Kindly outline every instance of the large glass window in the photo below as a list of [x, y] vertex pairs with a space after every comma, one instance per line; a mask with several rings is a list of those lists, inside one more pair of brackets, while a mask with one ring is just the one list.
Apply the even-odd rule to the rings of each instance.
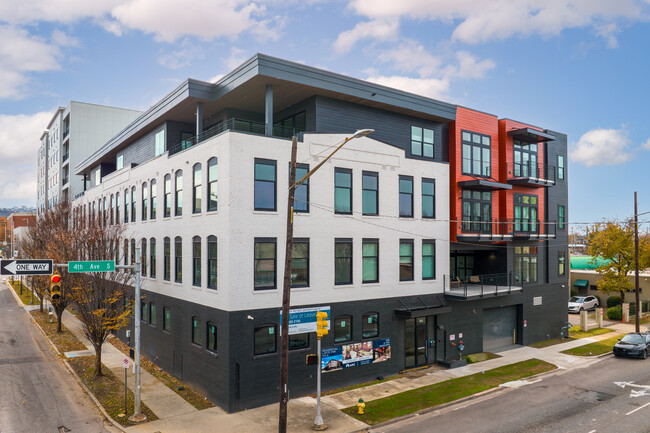
[[399, 213], [400, 217], [413, 217], [413, 178], [409, 176], [399, 176]]
[[[304, 213], [309, 212], [309, 177], [299, 186], [295, 189], [294, 194], [294, 212], [302, 212]], [[295, 181], [297, 182], [309, 172], [309, 165], [305, 164], [297, 164], [296, 168], [296, 172]]]
[[150, 265], [149, 270], [150, 268], [149, 274], [150, 278], [156, 278], [156, 239], [152, 237], [149, 241], [150, 245]]
[[120, 224], [120, 218], [121, 220], [120, 214], [121, 210], [120, 203], [120, 196], [119, 192], [117, 192], [115, 198], [116, 196], [116, 205], [115, 222], [116, 224]]
[[524, 283], [537, 282], [537, 256], [538, 248], [535, 246], [529, 246], [523, 247], [519, 246], [514, 248], [514, 275], [517, 283]]
[[208, 160], [208, 193], [207, 191], [208, 206], [207, 211], [213, 211], [217, 210], [218, 204], [218, 162], [216, 156]]
[[141, 275], [146, 277], [147, 273], [147, 242], [146, 238], [142, 238], [141, 241], [141, 258], [140, 256], [141, 264]]
[[164, 178], [164, 190], [163, 192], [164, 196], [163, 200], [164, 212], [164, 218], [170, 217], [171, 213], [171, 178], [170, 174], [166, 174]]
[[534, 233], [538, 233], [538, 199], [536, 195], [518, 194], [514, 194], [514, 232]]
[[161, 155], [161, 154], [165, 152], [165, 131], [164, 129], [162, 130], [157, 132], [154, 137], [155, 145], [155, 156]]
[[182, 215], [183, 205], [183, 175], [182, 170], [177, 170], [175, 174], [175, 216], [179, 216]]
[[164, 241], [164, 259], [163, 263], [164, 267], [163, 274], [163, 279], [169, 282], [170, 278], [171, 266], [170, 267], [171, 261], [171, 253], [170, 238], [165, 236]]
[[346, 214], [352, 214], [352, 170], [341, 168], [335, 168], [335, 213]]
[[399, 275], [400, 281], [410, 281], [414, 279], [413, 264], [413, 240], [406, 240], [402, 239], [400, 242], [400, 246]]
[[513, 140], [513, 148], [514, 164], [513, 169], [515, 177], [534, 178], [538, 178], [537, 158], [538, 160], [537, 151], [537, 143], [528, 143], [517, 140]]
[[336, 343], [348, 341], [352, 339], [352, 316], [348, 315], [338, 316], [334, 321], [334, 342]]
[[462, 222], [461, 226], [463, 232], [492, 233], [491, 214], [491, 192], [474, 191], [468, 190], [462, 190]]
[[193, 260], [193, 278], [192, 278], [194, 286], [201, 286], [201, 239], [198, 235], [193, 238], [192, 258]]
[[254, 210], [275, 211], [276, 209], [276, 161], [255, 158], [254, 189]]
[[413, 126], [411, 128], [411, 152], [413, 155], [422, 156], [430, 158], [433, 158], [434, 154], [434, 130]]
[[563, 205], [558, 205], [558, 228], [560, 229], [564, 229], [565, 227], [565, 206]]
[[261, 326], [255, 327], [254, 332], [254, 355], [262, 355], [266, 354], [275, 353], [277, 349], [276, 340], [276, 325], [265, 325]]
[[180, 283], [182, 282], [182, 241], [181, 237], [175, 237], [175, 246], [174, 250], [175, 258], [175, 282]]
[[561, 180], [565, 179], [565, 157], [562, 155], [558, 155], [558, 178]]
[[565, 275], [565, 271], [566, 253], [563, 251], [558, 251], [558, 275]]
[[217, 238], [214, 236], [209, 236], [207, 240], [208, 244], [208, 249], [207, 247], [208, 255], [207, 263], [208, 275], [208, 288], [217, 289], [217, 271], [218, 259]]
[[291, 278], [291, 287], [305, 287], [309, 286], [309, 239], [294, 239], [292, 253]]
[[111, 193], [110, 200], [110, 207], [111, 205], [110, 212], [110, 224], [112, 225], [114, 224], [115, 204], [115, 196], [112, 194]]
[[210, 322], [207, 322], [207, 344], [206, 349], [211, 352], [217, 353], [217, 329], [216, 325]]
[[141, 198], [142, 205], [141, 212], [141, 219], [142, 221], [146, 221], [148, 216], [148, 191], [147, 184], [145, 181], [142, 185]]
[[339, 285], [344, 284], [352, 284], [352, 239], [337, 239], [335, 242], [335, 284]]
[[374, 172], [362, 171], [362, 211], [364, 215], [378, 215], [378, 173]]
[[462, 160], [462, 173], [476, 176], [491, 177], [491, 140], [490, 136], [467, 131], [461, 131]]
[[163, 330], [169, 332], [171, 332], [171, 312], [169, 308], [167, 307], [163, 307]]
[[136, 244], [135, 239], [131, 239], [130, 242], [130, 264], [134, 265], [135, 264], [136, 256]]
[[150, 201], [151, 199], [150, 208], [150, 217], [152, 220], [156, 218], [156, 209], [157, 205], [156, 200], [157, 196], [156, 185], [156, 181], [157, 180], [153, 179], [150, 182]]
[[196, 163], [193, 168], [193, 213], [201, 213], [202, 199], [202, 168], [200, 163]]
[[136, 222], [136, 211], [137, 205], [136, 188], [134, 185], [131, 189], [131, 222]]
[[362, 319], [362, 338], [366, 339], [369, 338], [376, 338], [379, 334], [378, 321], [379, 323], [379, 314], [375, 312], [363, 314]]
[[435, 240], [423, 240], [422, 247], [422, 279], [424, 280], [435, 279]]
[[124, 155], [122, 154], [118, 154], [116, 160], [116, 170], [119, 170], [123, 168], [124, 164]]
[[422, 218], [435, 218], [435, 179], [422, 178]]
[[129, 212], [130, 201], [129, 194], [129, 190], [127, 187], [124, 192], [124, 222], [127, 223], [129, 222], [129, 217], [130, 211]]
[[274, 289], [276, 288], [276, 238], [255, 238], [254, 255], [254, 286], [255, 290]]
[[379, 281], [379, 256], [379, 243], [378, 239], [364, 239], [362, 246], [362, 283], [375, 283]]
[[191, 326], [192, 326], [191, 331], [192, 343], [200, 346], [201, 344], [201, 327], [200, 320], [197, 316], [193, 316]]

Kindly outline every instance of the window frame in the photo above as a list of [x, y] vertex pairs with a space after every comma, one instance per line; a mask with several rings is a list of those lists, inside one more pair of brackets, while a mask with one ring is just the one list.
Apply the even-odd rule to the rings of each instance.
[[[399, 175], [398, 180], [398, 196], [399, 218], [414, 218], [414, 180], [412, 176]], [[402, 208], [402, 198], [408, 198], [410, 202], [409, 205], [408, 214], [403, 213]], [[402, 185], [403, 181], [405, 185], [410, 184], [410, 192], [402, 192]]]
[[[379, 322], [380, 314], [375, 311], [370, 311], [372, 312], [367, 312], [362, 315], [362, 324], [361, 322], [362, 330], [362, 339], [370, 339], [379, 337], [380, 329], [379, 330], [380, 320]], [[373, 316], [377, 317], [375, 318], [375, 333], [371, 335], [370, 334], [366, 335], [365, 332], [365, 328], [368, 323], [368, 319]]]
[[141, 242], [141, 249], [140, 254], [141, 266], [140, 264], [141, 270], [141, 276], [146, 277], [147, 275], [147, 243], [147, 239], [142, 237]]
[[[271, 355], [276, 354], [278, 350], [277, 325], [275, 324], [270, 324], [261, 324], [254, 327], [253, 346], [253, 357], [267, 356]], [[273, 335], [273, 343], [272, 350], [269, 350], [261, 352], [257, 351], [258, 344], [257, 340], [258, 332], [263, 329], [273, 329], [273, 332], [271, 333], [267, 331], [267, 335]]]
[[[492, 192], [488, 191], [483, 191], [468, 189], [462, 189], [461, 194], [461, 230], [465, 233], [492, 233], [492, 221], [493, 199]], [[489, 215], [485, 215], [485, 205], [489, 205]], [[479, 204], [479, 214], [476, 216], [476, 205]], [[474, 198], [475, 193], [479, 194], [480, 198]], [[469, 209], [469, 215], [466, 215], [465, 209]], [[489, 201], [485, 198], [489, 194]]]
[[[218, 241], [217, 236], [211, 235], [207, 237], [207, 287], [211, 289], [218, 289]], [[215, 257], [213, 259], [210, 254], [211, 250], [211, 244], [214, 244]], [[212, 260], [214, 260], [214, 279], [215, 283], [212, 285]]]
[[[409, 150], [411, 156], [415, 156], [430, 159], [435, 159], [435, 131], [436, 130], [419, 126], [411, 125], [410, 149]], [[431, 137], [431, 141], [425, 140], [425, 131], [430, 132]], [[426, 146], [430, 146], [431, 150], [431, 155], [425, 155]], [[419, 131], [419, 139], [417, 138], [416, 131]], [[414, 152], [415, 149], [418, 152]]]
[[157, 184], [156, 179], [151, 179], [149, 183], [150, 187], [150, 214], [149, 216], [151, 220], [155, 220], [157, 215], [156, 208], [157, 202], [156, 204], [157, 198]]
[[565, 156], [563, 155], [559, 155], [558, 153], [557, 157], [558, 175], [558, 180], [564, 180], [566, 176], [565, 169], [566, 169], [565, 164]]
[[[422, 219], [436, 219], [436, 184], [435, 179], [429, 178], [421, 178], [421, 199]], [[425, 197], [431, 197], [431, 205], [432, 207], [431, 212], [431, 216], [425, 215]], [[425, 185], [430, 185], [428, 184], [432, 185], [433, 190], [433, 194], [425, 193]]]
[[170, 237], [164, 237], [163, 244], [163, 281], [171, 281], [171, 241]]
[[[378, 172], [366, 171], [362, 171], [362, 215], [377, 216], [379, 213], [379, 187]], [[374, 200], [374, 212], [366, 212], [366, 196], [371, 194], [375, 196], [371, 198]], [[366, 178], [374, 178], [375, 182], [375, 188], [367, 187], [365, 182]]]
[[162, 318], [163, 322], [163, 331], [171, 333], [171, 311], [169, 307], [165, 306], [163, 308], [163, 314]]
[[164, 177], [163, 184], [163, 218], [167, 218], [171, 217], [172, 202], [171, 191], [171, 174], [167, 173]]
[[[436, 280], [436, 239], [422, 239], [422, 280]], [[426, 268], [425, 267], [425, 258], [429, 257], [433, 258], [432, 259], [432, 277], [425, 277], [424, 273]], [[431, 245], [433, 249], [433, 255], [425, 255], [424, 248], [425, 250], [425, 245]]]
[[[206, 323], [206, 351], [214, 354], [218, 354], [218, 327], [214, 322], [208, 321]], [[213, 337], [213, 341], [211, 343], [211, 337]], [[212, 326], [213, 330], [210, 330]]]
[[[277, 161], [263, 158], [255, 158], [254, 161], [254, 193], [253, 202], [255, 211], [277, 211]], [[262, 183], [266, 184], [271, 182], [273, 185], [273, 207], [259, 207], [257, 202], [258, 190]], [[257, 179], [257, 165], [263, 165], [273, 167], [273, 180], [261, 179]]]
[[[310, 192], [309, 183], [310, 179], [308, 177], [303, 183], [295, 188], [294, 193], [294, 213], [309, 213], [310, 211], [309, 205], [310, 199]], [[299, 163], [296, 166], [296, 171], [295, 182], [299, 181], [303, 177], [309, 172], [309, 164]], [[305, 200], [300, 199], [297, 203], [296, 199], [302, 190], [303, 192], [304, 190]], [[297, 205], [305, 206], [304, 208]], [[290, 175], [290, 169], [289, 171], [289, 177]], [[289, 165], [290, 168], [290, 162]]]
[[[206, 198], [207, 204], [207, 211], [218, 211], [218, 157], [211, 157], [207, 162], [207, 176], [208, 174], [207, 183], [208, 181], [207, 190], [207, 194]], [[214, 201], [214, 206], [212, 206], [213, 201], [212, 196], [213, 191], [216, 198]], [[212, 181], [212, 170], [214, 167], [214, 178]]]
[[[491, 167], [492, 161], [491, 155], [492, 151], [491, 143], [493, 138], [489, 135], [467, 130], [461, 129], [460, 137], [461, 139], [461, 174], [475, 177], [490, 178], [492, 175]], [[478, 149], [479, 157], [478, 161], [475, 160], [475, 148]], [[474, 135], [478, 136], [479, 142], [474, 142]], [[478, 162], [478, 173], [475, 172], [475, 166]], [[466, 161], [469, 165], [469, 170], [466, 172]], [[465, 134], [469, 134], [469, 140], [465, 139]], [[483, 143], [487, 137], [489, 144]], [[484, 160], [486, 155], [488, 156], [488, 161]], [[486, 154], [484, 150], [488, 151]]]
[[156, 238], [152, 236], [149, 240], [149, 259], [150, 263], [149, 270], [149, 277], [155, 280], [156, 276], [156, 268], [157, 264], [156, 257]]
[[[334, 213], [337, 214], [349, 215], [353, 214], [353, 173], [352, 169], [338, 167], [334, 167]], [[337, 190], [347, 190], [349, 193], [348, 206], [349, 204], [349, 211], [343, 211], [338, 207], [337, 202]], [[349, 186], [341, 186], [337, 185], [337, 174], [345, 175], [349, 176]]]
[[566, 275], [566, 251], [559, 251], [557, 252], [558, 264], [558, 276], [562, 276]]
[[191, 344], [195, 346], [201, 347], [201, 321], [199, 316], [191, 316]]
[[[333, 333], [334, 343], [341, 343], [351, 341], [353, 340], [353, 330], [352, 315], [344, 314], [345, 315], [340, 315], [333, 319]], [[336, 337], [339, 322], [347, 320], [349, 324], [348, 329], [349, 327], [349, 334], [346, 334], [346, 338]]]
[[[202, 244], [200, 236], [194, 236], [192, 239], [192, 285], [196, 287], [201, 287], [202, 279], [202, 261], [201, 252]], [[198, 252], [197, 249], [197, 244], [198, 246]]]
[[566, 211], [566, 206], [564, 205], [559, 205], [558, 203], [558, 229], [565, 229], [566, 227], [566, 215], [565, 217]]
[[136, 193], [137, 191], [136, 186], [132, 186], [131, 191], [131, 200], [132, 204], [131, 209], [131, 222], [134, 223], [137, 221], [137, 197]]
[[[334, 256], [334, 285], [349, 285], [353, 284], [353, 259], [354, 255], [353, 246], [353, 240], [350, 238], [335, 238], [334, 247], [335, 247]], [[337, 263], [339, 259], [346, 259], [348, 263], [349, 275], [349, 279], [345, 280], [337, 281], [337, 275], [336, 271], [337, 267]], [[337, 245], [349, 245], [349, 250], [350, 252], [349, 257], [345, 256], [339, 256], [337, 252]]]
[[[363, 238], [362, 241], [362, 284], [370, 284], [379, 282], [379, 276], [380, 272], [379, 265], [379, 258], [380, 254], [379, 247], [379, 238]], [[376, 275], [376, 278], [372, 280], [364, 280], [365, 276], [366, 258], [370, 259], [374, 259], [374, 271]], [[364, 246], [370, 244], [374, 244], [376, 247], [376, 255], [372, 256], [366, 256]]]
[[[254, 276], [253, 286], [255, 291], [260, 290], [273, 290], [277, 289], [277, 238], [269, 238], [255, 237], [254, 240], [254, 267], [253, 278]], [[258, 260], [261, 261], [273, 260], [273, 284], [265, 286], [258, 286], [256, 282], [258, 280], [257, 276]], [[273, 258], [257, 257], [257, 249], [258, 244], [273, 244]]]
[[[414, 239], [400, 239], [399, 246], [399, 282], [410, 281], [414, 281], [415, 270], [414, 263]], [[406, 278], [403, 277], [403, 265], [402, 258], [410, 258], [410, 266], [411, 264], [410, 273], [410, 277]], [[410, 245], [410, 255], [402, 255], [402, 245]]]
[[141, 221], [146, 221], [148, 217], [148, 186], [147, 182], [143, 182], [141, 188]]
[[[294, 280], [295, 279], [291, 278], [291, 288], [300, 288], [309, 287], [310, 283], [310, 238], [293, 238], [292, 259], [292, 269], [291, 276], [293, 277], [293, 270], [294, 263], [298, 260], [306, 260], [306, 283], [294, 284]], [[306, 251], [307, 253], [305, 258], [298, 258], [294, 257], [296, 244], [306, 244]]]
[[183, 170], [176, 170], [174, 174], [174, 216], [182, 216], [183, 212]]
[[192, 213], [195, 214], [201, 213], [202, 209], [202, 165], [199, 161], [192, 167]]
[[182, 253], [182, 239], [179, 235], [174, 238], [174, 283], [182, 283], [182, 258], [183, 260]]

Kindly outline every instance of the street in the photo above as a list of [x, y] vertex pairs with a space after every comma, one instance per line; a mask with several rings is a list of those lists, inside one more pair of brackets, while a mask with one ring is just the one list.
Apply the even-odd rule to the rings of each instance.
[[529, 384], [513, 389], [507, 389], [472, 400], [408, 419], [376, 430], [380, 432], [407, 433], [414, 432], [440, 432], [450, 433], [485, 432], [581, 432], [586, 433], [609, 432], [650, 432], [650, 362], [645, 360], [608, 357], [590, 367], [551, 375], [531, 380]]
[[34, 432], [49, 433], [66, 432], [93, 433], [113, 431], [105, 428], [103, 419], [98, 411], [55, 354], [42, 335], [32, 323], [26, 312], [19, 306], [2, 278], [0, 282], [0, 390], [0, 433], [19, 433]]

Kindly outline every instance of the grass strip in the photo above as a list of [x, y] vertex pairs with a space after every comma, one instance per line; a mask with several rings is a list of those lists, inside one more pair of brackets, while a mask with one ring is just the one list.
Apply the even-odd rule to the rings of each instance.
[[[149, 373], [159, 380], [193, 406], [198, 410], [214, 407], [215, 405], [204, 396], [195, 390], [189, 387], [177, 379], [143, 356], [141, 354], [140, 361], [140, 365]], [[129, 355], [129, 346], [124, 343], [117, 338], [111, 338], [108, 342], [114, 346], [128, 357]]]
[[[386, 382], [397, 379], [404, 378], [404, 375], [396, 375], [383, 378], [380, 380], [376, 380], [368, 382], [357, 384], [347, 386], [321, 392], [321, 396], [324, 396], [336, 394], [352, 390], [363, 388], [369, 386]], [[312, 393], [314, 394], [310, 394], [311, 397], [316, 398], [316, 393]]]
[[57, 333], [56, 329], [57, 325], [55, 316], [53, 316], [53, 321], [49, 322], [48, 312], [41, 312], [37, 310], [34, 310], [29, 312], [41, 327], [53, 344], [58, 348], [60, 352], [64, 352], [82, 350], [87, 350], [86, 346], [79, 341], [74, 334], [69, 331], [63, 324], [62, 326], [63, 333]]
[[617, 343], [621, 335], [617, 335], [607, 339], [566, 350], [561, 352], [567, 354], [577, 356], [595, 356], [610, 352], [613, 350], [613, 346]]
[[[118, 379], [106, 366], [102, 366], [103, 376], [96, 378], [93, 377], [95, 369], [94, 365], [95, 361], [95, 356], [74, 357], [68, 360], [68, 361], [79, 377], [97, 399], [109, 415], [115, 420], [124, 426], [129, 425], [128, 418], [133, 414], [134, 406], [134, 395], [132, 391], [128, 389], [127, 396], [127, 404], [128, 412], [124, 417], [124, 383], [123, 379]], [[147, 422], [159, 419], [143, 402], [141, 405], [141, 412], [147, 416]]]
[[23, 284], [22, 287], [22, 296], [20, 292], [21, 290], [21, 281], [14, 281], [9, 283], [10, 284], [25, 306], [26, 305], [39, 305], [40, 303], [36, 293], [34, 293], [34, 298], [32, 303], [31, 291], [28, 287]]
[[480, 353], [477, 353], [468, 355], [462, 358], [466, 359], [468, 364], [471, 364], [480, 362], [492, 359], [500, 358], [501, 356], [500, 355], [488, 352], [484, 352]]
[[431, 407], [446, 403], [496, 387], [504, 383], [520, 379], [556, 369], [554, 365], [538, 359], [532, 359], [500, 367], [480, 373], [453, 379], [415, 389], [379, 399], [366, 402], [365, 415], [357, 415], [358, 410], [356, 406], [343, 409], [345, 413], [357, 419], [370, 425], [374, 425]]
[[613, 330], [608, 328], [598, 328], [590, 330], [585, 332], [581, 331], [579, 326], [573, 326], [569, 332], [569, 337], [563, 339], [559, 338], [555, 338], [534, 343], [529, 345], [529, 347], [538, 348], [543, 348], [563, 343], [569, 341], [601, 335], [606, 333], [613, 332]]

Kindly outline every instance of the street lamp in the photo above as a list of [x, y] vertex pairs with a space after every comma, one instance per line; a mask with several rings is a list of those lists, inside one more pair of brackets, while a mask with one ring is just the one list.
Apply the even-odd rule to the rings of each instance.
[[293, 238], [293, 210], [295, 189], [303, 183], [349, 141], [353, 139], [369, 135], [375, 131], [372, 129], [362, 129], [357, 131], [351, 136], [345, 138], [343, 142], [339, 145], [323, 160], [298, 181], [295, 181], [297, 146], [297, 136], [293, 137], [292, 142], [288, 198], [287, 209], [287, 229], [286, 234], [285, 257], [284, 277], [282, 297], [281, 350], [281, 364], [279, 414], [279, 424], [278, 429], [279, 433], [286, 433], [287, 419], [288, 393], [289, 330], [290, 300], [291, 270]]

